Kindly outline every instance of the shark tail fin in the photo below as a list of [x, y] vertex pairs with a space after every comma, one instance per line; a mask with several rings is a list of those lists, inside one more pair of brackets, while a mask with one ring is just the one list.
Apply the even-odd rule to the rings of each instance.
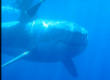
[[73, 59], [66, 59], [68, 60], [64, 60], [63, 63], [65, 67], [66, 67], [68, 71], [72, 76], [77, 77], [78, 76], [75, 65], [74, 64], [72, 60]]
[[41, 5], [45, 0], [40, 0], [40, 2], [35, 5], [27, 10], [27, 14], [31, 17], [35, 16], [35, 14], [36, 14], [38, 10]]

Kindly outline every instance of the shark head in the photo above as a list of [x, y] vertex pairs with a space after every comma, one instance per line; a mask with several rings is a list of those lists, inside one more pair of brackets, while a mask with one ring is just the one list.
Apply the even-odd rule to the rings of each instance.
[[[27, 24], [26, 31], [27, 29], [28, 34], [34, 38], [32, 41], [33, 41], [33, 45], [32, 44], [31, 47], [33, 46], [33, 49], [34, 47], [33, 53], [34, 54], [34, 52], [38, 52], [38, 53], [40, 52], [39, 56], [40, 60], [39, 58], [38, 62], [39, 60], [43, 61], [44, 60], [45, 62], [46, 60], [48, 61], [56, 61], [67, 58], [71, 58], [79, 54], [86, 48], [88, 41], [87, 36], [88, 38], [88, 33], [86, 29], [72, 22], [64, 21], [59, 20], [59, 21], [43, 19], [38, 19], [40, 20], [35, 20]], [[43, 60], [41, 60], [42, 59], [42, 55], [44, 55], [46, 56], [43, 56], [43, 59]], [[34, 55], [32, 56], [37, 56], [37, 54]], [[49, 58], [50, 55], [51, 59], [51, 60]], [[38, 46], [35, 45], [37, 44]], [[36, 60], [36, 57], [35, 58]], [[47, 59], [45, 60], [44, 59]]]

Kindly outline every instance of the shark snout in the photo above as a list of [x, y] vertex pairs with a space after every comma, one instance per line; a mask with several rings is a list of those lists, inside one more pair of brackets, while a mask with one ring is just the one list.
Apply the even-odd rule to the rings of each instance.
[[82, 38], [83, 41], [86, 42], [87, 42], [88, 38], [88, 33], [86, 29], [82, 28], [81, 32]]
[[79, 29], [78, 31], [74, 31], [72, 34], [71, 41], [70, 39], [69, 44], [73, 45], [72, 46], [76, 45], [77, 46], [83, 46], [87, 45], [88, 39], [88, 32], [83, 28]]

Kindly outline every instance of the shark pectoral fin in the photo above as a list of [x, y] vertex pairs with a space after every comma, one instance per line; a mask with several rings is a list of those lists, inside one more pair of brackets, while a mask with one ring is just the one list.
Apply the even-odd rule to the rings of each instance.
[[45, 0], [40, 0], [40, 2], [35, 5], [27, 10], [27, 14], [31, 17], [35, 16], [35, 15], [38, 10], [40, 6], [44, 1]]
[[68, 71], [72, 76], [77, 77], [78, 75], [76, 69], [76, 68], [73, 61], [71, 60], [73, 59], [66, 59], [68, 60], [64, 60], [63, 63], [65, 67], [66, 67]]
[[2, 67], [4, 67], [14, 62], [15, 62], [20, 59], [26, 55], [30, 54], [29, 53], [29, 51], [25, 51], [27, 52], [24, 52], [21, 54], [17, 56], [3, 64], [2, 63]]

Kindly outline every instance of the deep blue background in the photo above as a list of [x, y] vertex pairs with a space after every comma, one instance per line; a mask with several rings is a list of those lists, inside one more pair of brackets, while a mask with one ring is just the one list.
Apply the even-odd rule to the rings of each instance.
[[[75, 63], [79, 76], [76, 78], [72, 77], [68, 72], [66, 68], [64, 67], [62, 63], [58, 62], [59, 63], [41, 63], [35, 62], [37, 63], [31, 62], [29, 62], [22, 59], [11, 65], [2, 69], [2, 80], [110, 80], [110, 1], [108, 0], [46, 0], [45, 3], [43, 3], [38, 12], [38, 18], [56, 19], [60, 19], [70, 21], [72, 21], [84, 27], [88, 30], [88, 46], [86, 50], [80, 55], [76, 57], [73, 59]], [[8, 56], [2, 53], [2, 63], [3, 63], [9, 60], [14, 57]], [[10, 2], [11, 0], [2, 0], [2, 5], [11, 4], [12, 6], [12, 2]], [[37, 3], [39, 0], [34, 1]]]

